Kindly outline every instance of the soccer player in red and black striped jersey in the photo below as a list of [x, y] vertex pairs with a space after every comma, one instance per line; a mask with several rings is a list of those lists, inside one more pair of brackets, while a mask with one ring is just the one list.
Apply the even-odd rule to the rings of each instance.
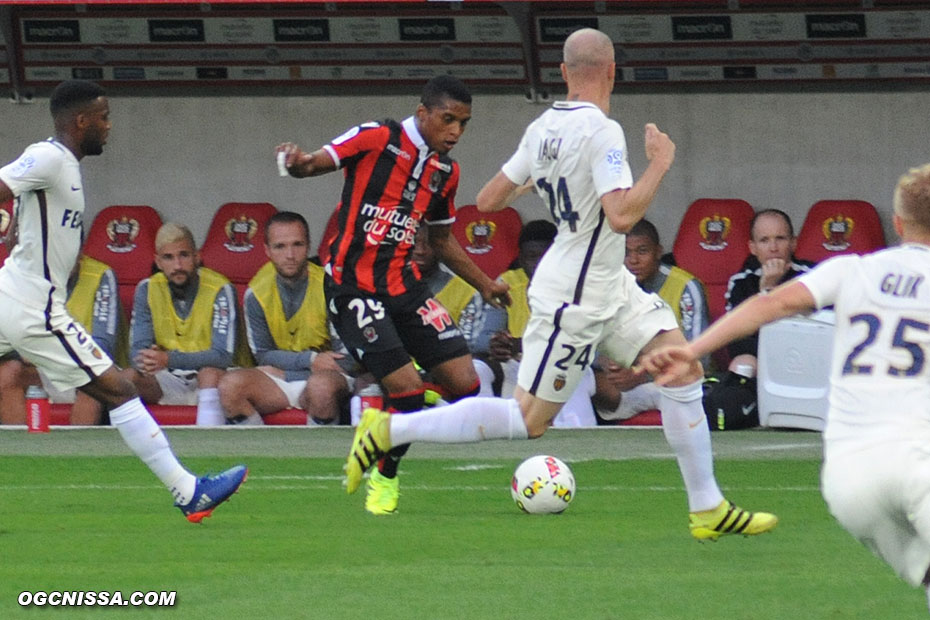
[[[478, 290], [491, 304], [509, 304], [508, 285], [490, 279], [471, 261], [449, 231], [455, 216], [454, 200], [459, 180], [459, 165], [447, 155], [460, 138], [471, 115], [471, 95], [463, 82], [444, 74], [427, 82], [414, 114], [401, 122], [390, 120], [363, 123], [351, 129], [318, 150], [308, 153], [291, 143], [280, 144], [275, 152], [283, 153], [285, 167], [291, 176], [301, 178], [343, 169], [345, 182], [338, 210], [338, 231], [327, 240], [330, 250], [325, 288], [332, 323], [352, 354], [380, 381], [393, 411], [417, 411], [424, 407], [424, 385], [410, 356], [433, 375], [452, 400], [478, 393], [479, 382], [465, 341], [447, 310], [432, 297], [411, 256], [417, 229], [423, 223], [430, 227], [429, 241], [444, 264]], [[384, 458], [370, 480], [366, 509], [375, 514], [388, 514], [395, 511], [398, 497], [397, 464], [405, 449], [405, 445]]]

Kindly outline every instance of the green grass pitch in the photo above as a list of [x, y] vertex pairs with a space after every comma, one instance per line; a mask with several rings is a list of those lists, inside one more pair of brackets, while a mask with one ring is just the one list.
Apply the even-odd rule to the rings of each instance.
[[[58, 431], [40, 437], [16, 430], [0, 431], [0, 617], [115, 618], [233, 618], [406, 619], [595, 618], [736, 620], [897, 619], [927, 617], [925, 594], [906, 585], [832, 521], [818, 491], [819, 436], [812, 433], [742, 432], [714, 435], [718, 478], [727, 496], [744, 507], [775, 511], [782, 520], [774, 533], [756, 538], [728, 537], [714, 543], [697, 543], [688, 535], [686, 502], [677, 468], [658, 430], [555, 431], [535, 442], [492, 442], [469, 446], [414, 446], [401, 466], [402, 494], [399, 514], [376, 518], [363, 511], [364, 491], [348, 497], [341, 486], [341, 463], [350, 438], [350, 429], [167, 430], [168, 437], [185, 464], [198, 471], [215, 471], [240, 461], [250, 465], [250, 478], [235, 497], [199, 526], [186, 523], [159, 482], [127, 450], [112, 429]], [[536, 453], [553, 453], [569, 462], [578, 481], [575, 501], [562, 515], [522, 515], [510, 499], [509, 476], [522, 458]], [[174, 607], [19, 607], [19, 592], [36, 591], [177, 591]]]

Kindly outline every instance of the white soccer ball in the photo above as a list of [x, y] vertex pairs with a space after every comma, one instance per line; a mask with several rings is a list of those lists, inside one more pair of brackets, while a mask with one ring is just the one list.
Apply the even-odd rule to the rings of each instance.
[[565, 510], [573, 499], [575, 494], [575, 481], [573, 473], [565, 463], [556, 457], [548, 455], [536, 455], [525, 460], [517, 467], [512, 478], [511, 489], [512, 496], [518, 507], [525, 512], [533, 514], [560, 513]]

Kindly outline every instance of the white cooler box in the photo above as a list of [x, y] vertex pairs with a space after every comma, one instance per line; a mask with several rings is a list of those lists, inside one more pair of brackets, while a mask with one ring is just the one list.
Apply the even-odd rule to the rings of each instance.
[[834, 328], [834, 315], [832, 311], [822, 311], [808, 317], [786, 318], [761, 328], [759, 337], [758, 376], [757, 384], [760, 421], [761, 426], [823, 431], [828, 407], [829, 378]]

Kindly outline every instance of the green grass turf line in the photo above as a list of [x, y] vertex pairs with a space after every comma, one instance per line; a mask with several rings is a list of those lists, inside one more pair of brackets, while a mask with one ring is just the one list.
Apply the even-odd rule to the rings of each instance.
[[[818, 492], [818, 462], [809, 458], [718, 462], [718, 476], [727, 496], [745, 508], [773, 510], [783, 519], [774, 534], [753, 538], [732, 537], [701, 545], [688, 535], [686, 502], [675, 463], [669, 460], [587, 461], [571, 463], [579, 485], [574, 503], [560, 516], [522, 515], [510, 500], [508, 482], [517, 459], [412, 459], [402, 462], [402, 494], [399, 514], [376, 518], [363, 511], [364, 491], [348, 497], [341, 486], [340, 458], [249, 458], [251, 476], [238, 494], [199, 527], [185, 522], [158, 481], [133, 457], [7, 457], [0, 457], [0, 618], [27, 617], [90, 618], [315, 618], [324, 619], [569, 618], [814, 620], [919, 618], [927, 615], [923, 592], [909, 588], [831, 519]], [[22, 590], [178, 591], [175, 608], [20, 608], [15, 601]], [[187, 463], [200, 471], [217, 466], [217, 458], [197, 457]]]

